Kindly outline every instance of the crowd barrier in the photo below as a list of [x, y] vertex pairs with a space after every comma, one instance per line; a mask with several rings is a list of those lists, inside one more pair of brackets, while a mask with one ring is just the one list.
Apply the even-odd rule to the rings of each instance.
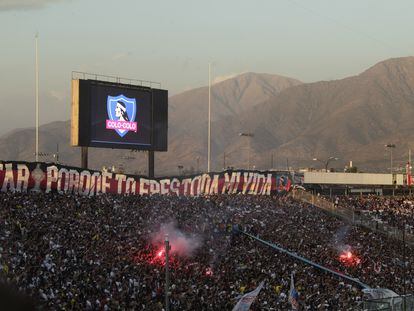
[[358, 279], [337, 271], [335, 271], [319, 264], [314, 262], [295, 253], [287, 250], [273, 243], [263, 240], [258, 237], [248, 233], [244, 231], [239, 231], [249, 237], [274, 249], [306, 264], [311, 266], [324, 272], [329, 273], [338, 277], [352, 283], [352, 284], [356, 285], [362, 289], [366, 289], [371, 287], [369, 285], [365, 284]]
[[355, 225], [367, 228], [373, 231], [382, 233], [390, 238], [396, 239], [400, 241], [404, 241], [408, 244], [414, 246], [414, 236], [413, 232], [407, 232], [407, 230], [402, 230], [383, 222], [381, 222], [359, 212], [348, 208], [337, 207], [333, 202], [329, 201], [322, 197], [313, 194], [309, 192], [298, 189], [294, 189], [290, 195], [295, 198], [318, 207], [335, 216], [343, 219]]
[[414, 310], [414, 295], [407, 295], [403, 296], [388, 298], [366, 301], [363, 304], [363, 311], [375, 311], [379, 310], [384, 311], [410, 311]]

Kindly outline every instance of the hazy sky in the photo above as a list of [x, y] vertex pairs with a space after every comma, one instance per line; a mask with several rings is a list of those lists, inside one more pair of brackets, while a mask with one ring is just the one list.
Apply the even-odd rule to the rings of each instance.
[[292, 77], [307, 82], [342, 78], [359, 73], [377, 62], [387, 58], [414, 55], [414, 40], [412, 34], [414, 27], [414, 0], [259, 0], [255, 1], [235, 0], [208, 1], [188, 0], [162, 1], [116, 0], [0, 0], [0, 70], [1, 74], [0, 95], [0, 134], [17, 127], [34, 126], [34, 35], [39, 32], [40, 85], [41, 123], [68, 119], [70, 108], [70, 78], [73, 70], [158, 81], [173, 94], [207, 84], [207, 70], [209, 62], [213, 62], [213, 74], [217, 78], [247, 71], [273, 73]]

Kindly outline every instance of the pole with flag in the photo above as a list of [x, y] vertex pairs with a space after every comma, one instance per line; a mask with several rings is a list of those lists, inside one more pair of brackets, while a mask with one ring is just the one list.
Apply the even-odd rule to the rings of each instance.
[[264, 284], [264, 281], [262, 281], [256, 289], [243, 295], [236, 305], [235, 306], [232, 311], [247, 311], [249, 310], [251, 305], [254, 301], [260, 292]]
[[291, 305], [291, 310], [299, 310], [299, 297], [298, 293], [295, 288], [294, 283], [293, 273], [291, 273], [291, 281], [289, 295], [289, 301]]

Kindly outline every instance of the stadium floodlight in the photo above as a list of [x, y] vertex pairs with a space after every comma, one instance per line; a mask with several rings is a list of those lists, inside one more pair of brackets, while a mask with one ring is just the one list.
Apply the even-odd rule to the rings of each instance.
[[395, 146], [397, 145], [389, 143], [391, 144], [388, 144], [384, 145], [385, 147], [390, 149], [390, 173], [393, 174], [393, 149], [397, 147]]
[[183, 170], [184, 166], [183, 165], [179, 165], [177, 166], [179, 174], [181, 177], [183, 174]]
[[39, 152], [35, 153], [35, 157], [36, 156], [38, 160], [39, 158], [40, 157], [44, 157], [42, 158], [49, 157], [53, 157], [55, 159], [55, 163], [59, 164], [59, 144], [57, 144], [57, 149], [55, 153], [43, 152]]
[[318, 161], [324, 164], [325, 168], [325, 172], [328, 172], [328, 166], [331, 161], [338, 161], [339, 159], [338, 157], [334, 157], [333, 156], [329, 157], [326, 161], [316, 158], [311, 159], [314, 161]]
[[199, 164], [200, 156], [197, 156], [196, 159], [197, 167], [196, 165], [197, 169], [197, 173], [201, 172], [200, 171], [199, 168]]
[[239, 135], [241, 137], [246, 137], [250, 138], [248, 142], [248, 170], [250, 170], [251, 151], [251, 142], [254, 136], [254, 133], [250, 132], [240, 132]]
[[243, 132], [239, 133], [239, 136], [250, 137], [254, 137], [254, 134], [252, 133], [247, 132], [245, 133], [246, 132]]

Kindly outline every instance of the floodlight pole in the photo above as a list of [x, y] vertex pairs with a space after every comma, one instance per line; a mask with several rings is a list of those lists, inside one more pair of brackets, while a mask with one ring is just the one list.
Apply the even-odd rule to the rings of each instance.
[[81, 149], [81, 168], [86, 169], [88, 168], [88, 147], [86, 146], [82, 146]]
[[407, 182], [409, 190], [409, 194], [411, 197], [411, 149], [409, 149], [408, 160], [407, 174]]
[[385, 147], [390, 149], [390, 172], [392, 176], [393, 173], [393, 149], [397, 147], [396, 146], [395, 144], [386, 144]]
[[209, 82], [208, 93], [208, 160], [207, 171], [210, 172], [211, 170], [211, 63], [209, 63], [208, 66], [208, 78]]
[[393, 174], [393, 149], [397, 147], [396, 146], [395, 144], [386, 144], [385, 147], [390, 149], [390, 172], [391, 176], [392, 190], [392, 194], [394, 197], [395, 192], [395, 188]]
[[55, 158], [56, 160], [56, 164], [59, 164], [59, 143], [57, 143], [56, 148], [56, 153]]
[[155, 151], [150, 150], [148, 152], [148, 177], [150, 178], [154, 178], [155, 157], [154, 152]]
[[250, 136], [250, 138], [248, 142], [248, 170], [250, 170], [251, 162], [251, 137], [252, 137], [254, 136]]
[[35, 138], [35, 161], [38, 162], [39, 160], [39, 75], [38, 54], [38, 33], [36, 33], [35, 38], [35, 107]]
[[248, 143], [248, 170], [250, 170], [251, 158], [251, 142], [254, 136], [254, 133], [249, 132], [245, 133], [246, 132], [242, 132], [238, 134], [240, 135], [238, 136], [247, 137], [249, 138]]
[[332, 157], [331, 157], [327, 159], [325, 166], [325, 172], [328, 172], [328, 168], [329, 164], [332, 160], [336, 160], [334, 161], [338, 160], [338, 158]]
[[167, 233], [165, 236], [165, 305], [166, 311], [169, 311], [169, 249], [170, 251], [169, 237]]
[[331, 157], [333, 156], [329, 157], [326, 161], [324, 161], [318, 158], [314, 158], [311, 160], [316, 161], [318, 161], [324, 164], [325, 168], [325, 172], [328, 172], [328, 167], [330, 162], [333, 161], [337, 161], [340, 159], [336, 157]]

